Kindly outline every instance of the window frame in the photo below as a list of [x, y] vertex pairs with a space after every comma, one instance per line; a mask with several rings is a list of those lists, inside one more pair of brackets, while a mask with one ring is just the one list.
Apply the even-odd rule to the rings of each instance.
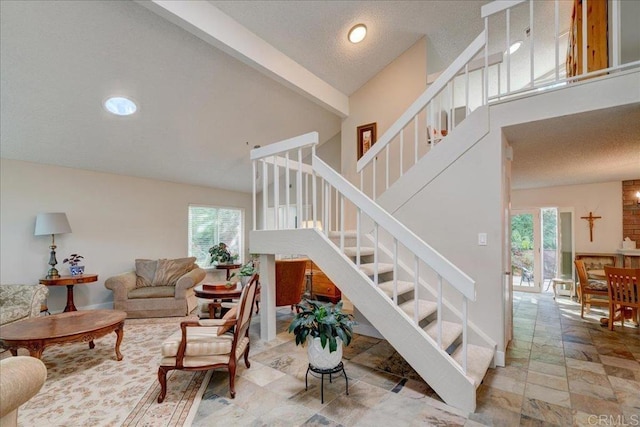
[[[187, 252], [189, 257], [194, 256], [191, 252], [192, 242], [192, 231], [190, 226], [191, 222], [191, 208], [199, 208], [222, 209], [239, 211], [240, 215], [238, 246], [238, 258], [237, 263], [244, 264], [245, 228], [245, 209], [241, 207], [214, 205], [198, 203], [189, 203], [187, 211]], [[208, 263], [208, 262], [204, 265], [199, 265], [199, 267], [205, 270], [216, 270], [215, 266]], [[214, 242], [216, 245], [218, 242]]]

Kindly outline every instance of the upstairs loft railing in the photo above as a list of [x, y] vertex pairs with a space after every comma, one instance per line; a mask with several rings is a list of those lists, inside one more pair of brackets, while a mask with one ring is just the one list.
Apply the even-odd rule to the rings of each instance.
[[[369, 267], [371, 286], [378, 287], [382, 275], [380, 259], [383, 253], [393, 261], [393, 293], [390, 303], [398, 306], [398, 279], [401, 268], [413, 277], [414, 315], [413, 322], [419, 327], [419, 284], [424, 283], [437, 283], [437, 331], [434, 345], [442, 346], [442, 297], [444, 289], [448, 287], [461, 295], [462, 339], [463, 357], [462, 370], [466, 375], [467, 363], [467, 309], [469, 300], [476, 301], [475, 282], [440, 254], [414, 234], [315, 155], [315, 147], [318, 141], [318, 134], [314, 132], [251, 151], [254, 176], [261, 170], [262, 192], [258, 195], [258, 187], [254, 179], [253, 194], [254, 219], [254, 230], [268, 230], [314, 228], [321, 230], [325, 235], [336, 234], [339, 239], [339, 250], [345, 254], [347, 212], [356, 212], [355, 242], [355, 261], [356, 267], [361, 267], [362, 251], [373, 249], [373, 263]], [[371, 240], [366, 242], [360, 226], [364, 217], [369, 218], [373, 224]], [[400, 259], [412, 259], [413, 266], [403, 265]], [[310, 151], [311, 165], [303, 162]], [[426, 339], [432, 339], [425, 333]]]
[[[360, 189], [375, 199], [458, 126], [475, 109], [493, 102], [537, 92], [639, 66], [639, 58], [621, 58], [621, 0], [612, 0], [608, 15], [608, 67], [595, 70], [588, 63], [593, 54], [589, 49], [591, 35], [587, 28], [592, 22], [588, 18], [589, 3], [603, 0], [582, 0], [582, 7], [577, 13], [581, 20], [571, 21], [573, 2], [565, 1], [503, 0], [490, 3], [482, 7], [481, 16], [484, 21], [484, 30], [439, 76], [357, 162], [357, 171], [360, 176]], [[567, 76], [568, 58], [579, 74]], [[522, 41], [519, 51], [509, 52], [514, 41]], [[574, 56], [578, 37], [581, 43], [578, 56]], [[573, 54], [568, 52], [571, 45]]]

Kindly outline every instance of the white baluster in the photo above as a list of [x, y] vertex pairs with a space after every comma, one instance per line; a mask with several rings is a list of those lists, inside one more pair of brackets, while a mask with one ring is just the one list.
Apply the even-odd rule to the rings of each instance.
[[554, 0], [554, 29], [555, 51], [555, 81], [557, 82], [559, 79], [559, 20], [559, 0]]
[[376, 185], [377, 171], [376, 173], [377, 167], [376, 169], [377, 163], [377, 156], [373, 158], [372, 163], [372, 168], [373, 166], [372, 173], [372, 198], [375, 202], [376, 198]]
[[342, 194], [338, 194], [338, 195], [340, 199], [340, 216], [339, 214], [340, 220], [340, 251], [344, 254], [345, 234], [345, 224], [344, 201], [344, 197]]
[[535, 87], [535, 81], [534, 60], [534, 42], [535, 38], [534, 27], [534, 21], [533, 17], [534, 11], [534, 2], [531, 0], [529, 0], [530, 10], [530, 20], [529, 24], [530, 34], [529, 38], [530, 40], [530, 72], [531, 88]]
[[510, 62], [511, 58], [510, 47], [510, 9], [506, 9], [506, 50], [507, 54], [506, 63], [506, 86], [507, 94], [510, 93]]
[[361, 262], [361, 241], [360, 237], [361, 227], [361, 210], [358, 206], [357, 210], [356, 221], [356, 265], [359, 269], [360, 268]]
[[304, 220], [303, 215], [304, 217], [302, 206], [302, 166], [303, 168], [302, 159], [302, 150], [300, 147], [298, 150], [298, 168], [296, 178], [296, 211], [297, 221], [296, 228], [300, 228]]
[[402, 176], [404, 172], [403, 167], [404, 144], [404, 127], [400, 132], [400, 153], [399, 157], [400, 163], [400, 176]]
[[587, 32], [588, 24], [587, 20], [588, 18], [587, 14], [588, 8], [587, 0], [583, 0], [582, 3], [582, 63], [583, 65], [582, 70], [582, 74], [586, 74], [588, 71], [588, 34]]
[[437, 303], [437, 339], [438, 347], [442, 349], [442, 277], [438, 273], [438, 280]]
[[267, 217], [268, 195], [268, 166], [264, 158], [260, 161], [262, 162], [263, 176], [262, 181], [263, 179], [263, 186], [262, 197], [263, 211], [262, 215], [263, 223], [262, 229], [267, 231]]
[[468, 337], [467, 331], [468, 327], [467, 323], [468, 323], [467, 319], [468, 301], [467, 297], [463, 295], [462, 308], [462, 317], [463, 329], [462, 334], [463, 358], [463, 362], [462, 369], [466, 376], [467, 370], [467, 363], [468, 359], [467, 350], [467, 343]]
[[252, 160], [252, 195], [253, 193], [252, 202], [253, 226], [253, 228], [254, 232], [257, 228], [256, 220], [257, 222], [257, 209], [256, 204], [257, 202], [256, 197], [257, 199], [256, 182], [256, 160]]
[[620, 9], [620, 0], [612, 0], [611, 6], [612, 21], [612, 32], [611, 30], [612, 38], [612, 66], [617, 68], [620, 64], [620, 47], [621, 49], [620, 41], [621, 33], [620, 22], [621, 18]]
[[385, 189], [386, 191], [389, 187], [389, 158], [390, 152], [389, 147], [390, 149], [390, 144], [387, 144], [385, 148], [386, 168], [385, 166], [386, 172]]
[[290, 177], [289, 152], [286, 152], [285, 155], [285, 202], [286, 208], [284, 217], [285, 229], [289, 229], [290, 222], [289, 221], [290, 197]]
[[[484, 56], [485, 64], [482, 73], [482, 83], [483, 87], [482, 94], [482, 105], [488, 105], [488, 55], [488, 36], [489, 32], [488, 23], [488, 17], [485, 17], [484, 22], [484, 31], [485, 35], [484, 48]], [[500, 69], [500, 65], [498, 65], [498, 70]], [[498, 83], [500, 80], [498, 75], [498, 77]], [[498, 90], [498, 94], [500, 93]], [[498, 86], [499, 89], [499, 83]]]
[[378, 264], [379, 260], [378, 255], [378, 244], [379, 246], [378, 235], [379, 227], [378, 223], [375, 223], [374, 226], [374, 280], [374, 284], [377, 288], [378, 284]]
[[274, 154], [273, 159], [273, 171], [274, 175], [273, 177], [274, 197], [274, 209], [275, 227], [276, 231], [280, 229], [279, 218], [279, 202], [280, 204], [279, 197], [279, 167], [277, 162], [277, 158]]
[[394, 261], [393, 270], [393, 297], [394, 305], [398, 305], [398, 291], [397, 286], [398, 268], [397, 270], [398, 264], [398, 242], [397, 238], [394, 238], [393, 251], [393, 257]]
[[417, 326], [419, 323], [419, 291], [418, 287], [419, 279], [418, 281], [419, 275], [419, 259], [416, 254], [414, 257], [414, 321]]

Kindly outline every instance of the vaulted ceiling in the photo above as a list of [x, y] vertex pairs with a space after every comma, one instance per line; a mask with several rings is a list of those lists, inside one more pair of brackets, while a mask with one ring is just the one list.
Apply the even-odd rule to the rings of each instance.
[[[340, 133], [341, 119], [335, 112], [228, 54], [149, 9], [146, 1], [0, 1], [0, 156], [7, 158], [243, 191], [251, 190], [249, 151], [254, 145], [264, 145], [310, 131], [318, 131], [323, 142]], [[419, 39], [426, 36], [429, 53], [429, 68], [435, 72], [452, 61], [484, 27], [479, 8], [488, 1], [212, 1], [208, 2], [347, 97]], [[123, 118], [108, 115], [100, 104], [110, 95], [128, 95], [139, 103], [139, 113]], [[370, 32], [365, 42], [354, 46], [346, 41], [346, 31], [357, 22], [366, 22]], [[534, 137], [541, 129], [533, 125], [517, 129], [512, 136], [517, 143]], [[562, 0], [563, 10], [572, 1]]]

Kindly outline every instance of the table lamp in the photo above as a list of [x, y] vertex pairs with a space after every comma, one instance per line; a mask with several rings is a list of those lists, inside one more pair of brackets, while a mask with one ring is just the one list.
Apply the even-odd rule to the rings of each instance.
[[50, 258], [48, 263], [51, 267], [48, 271], [46, 278], [49, 279], [55, 279], [60, 277], [58, 271], [55, 267], [57, 263], [55, 251], [56, 247], [55, 242], [55, 235], [58, 234], [71, 233], [71, 229], [65, 213], [41, 213], [37, 215], [34, 235], [51, 235], [52, 239]]

